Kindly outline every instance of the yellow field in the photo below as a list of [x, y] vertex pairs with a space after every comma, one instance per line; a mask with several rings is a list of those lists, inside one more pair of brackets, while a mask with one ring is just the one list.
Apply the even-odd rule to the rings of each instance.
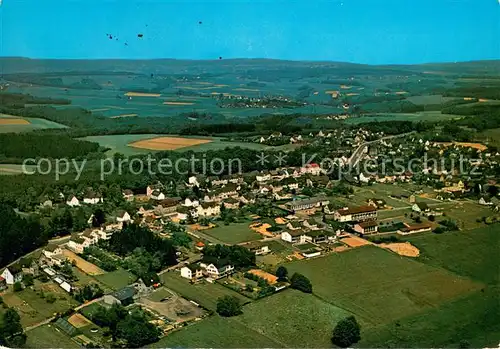
[[173, 150], [196, 145], [209, 143], [213, 141], [209, 139], [183, 138], [178, 137], [157, 137], [159, 138], [147, 139], [138, 141], [127, 144], [132, 147], [151, 150]]
[[68, 322], [75, 327], [78, 328], [84, 327], [91, 324], [92, 322], [86, 318], [86, 317], [79, 313], [74, 313], [69, 319], [68, 317]]
[[154, 93], [150, 93], [132, 92], [129, 92], [125, 93], [125, 96], [138, 97], [159, 97], [162, 95], [160, 94]]
[[101, 275], [106, 273], [101, 269], [95, 265], [85, 260], [77, 255], [73, 252], [69, 250], [65, 249], [63, 249], [63, 255], [68, 258], [68, 260], [72, 262], [75, 261], [76, 265], [77, 268], [81, 270], [85, 273], [89, 275]]
[[27, 125], [31, 123], [27, 120], [18, 118], [0, 118], [0, 125]]
[[487, 149], [487, 146], [484, 145], [479, 143], [458, 142], [457, 142], [439, 142], [436, 144], [441, 145], [447, 147], [454, 145], [460, 146], [463, 147], [473, 148], [478, 150], [483, 151]]
[[190, 102], [165, 102], [162, 104], [166, 105], [179, 106], [186, 106], [193, 105], [196, 103]]

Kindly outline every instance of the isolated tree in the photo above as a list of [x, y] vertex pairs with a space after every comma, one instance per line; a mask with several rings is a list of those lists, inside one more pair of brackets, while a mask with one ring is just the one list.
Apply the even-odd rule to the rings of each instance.
[[331, 339], [332, 343], [338, 346], [343, 348], [348, 347], [357, 342], [361, 339], [360, 334], [360, 327], [357, 321], [354, 316], [349, 316], [339, 321], [335, 327], [333, 331], [333, 335]]
[[279, 266], [276, 271], [276, 276], [278, 277], [278, 281], [286, 281], [287, 279], [288, 273], [287, 269], [283, 266]]
[[305, 293], [312, 293], [312, 285], [309, 279], [303, 275], [298, 273], [294, 273], [291, 278], [290, 280], [292, 289], [293, 288], [299, 290]]
[[225, 317], [229, 317], [238, 315], [242, 313], [242, 306], [238, 298], [237, 298], [233, 296], [225, 296], [217, 299], [217, 306], [216, 310], [218, 314]]
[[20, 322], [20, 317], [16, 311], [12, 308], [9, 308], [4, 314], [0, 322], [0, 344], [5, 345], [10, 347], [14, 347], [18, 348], [24, 345], [26, 341], [26, 335], [24, 331]]

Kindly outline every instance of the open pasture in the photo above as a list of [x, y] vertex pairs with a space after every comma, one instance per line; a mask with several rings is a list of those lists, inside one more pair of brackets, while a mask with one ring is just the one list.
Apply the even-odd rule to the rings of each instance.
[[137, 141], [129, 144], [132, 147], [150, 150], [174, 150], [198, 145], [212, 142], [212, 139], [187, 138], [177, 137], [158, 137], [150, 139]]
[[447, 205], [444, 211], [447, 217], [443, 217], [435, 219], [438, 221], [445, 219], [450, 218], [456, 221], [460, 229], [473, 229], [483, 227], [484, 223], [479, 222], [475, 221], [483, 217], [487, 217], [495, 215], [495, 212], [489, 207], [480, 205], [474, 202], [465, 201], [463, 202], [458, 202], [451, 205]]
[[428, 266], [406, 258], [401, 257], [377, 247], [366, 246], [339, 254], [333, 254], [326, 257], [304, 261], [297, 261], [285, 264], [290, 273], [299, 272], [306, 276], [311, 280], [313, 287], [313, 292], [319, 297], [354, 313], [364, 320], [373, 324], [385, 323], [438, 306], [442, 303], [465, 295], [481, 287], [481, 285], [470, 280], [453, 274], [442, 269]]
[[243, 309], [243, 314], [236, 319], [252, 330], [271, 338], [288, 347], [326, 348], [331, 346], [330, 339], [333, 326], [341, 319], [352, 314], [345, 310], [323, 301], [311, 294], [305, 294], [299, 291], [290, 289], [246, 305]]
[[259, 240], [261, 239], [261, 235], [250, 229], [248, 223], [231, 223], [233, 224], [225, 225], [221, 224], [221, 225], [215, 228], [204, 230], [204, 234], [210, 235], [217, 239], [229, 244], [236, 244], [244, 242]]
[[150, 345], [149, 347], [158, 348], [177, 348], [179, 347], [200, 348], [206, 347], [217, 348], [279, 348], [284, 346], [265, 335], [251, 329], [240, 323], [238, 318], [224, 318], [216, 315], [168, 334], [158, 342]]
[[188, 299], [193, 301], [210, 310], [215, 311], [216, 307], [217, 299], [227, 295], [234, 296], [240, 299], [241, 303], [246, 303], [251, 300], [221, 285], [214, 283], [213, 284], [204, 282], [195, 284], [190, 284], [189, 280], [183, 278], [178, 274], [174, 272], [166, 272], [160, 276], [162, 283], [169, 289]]

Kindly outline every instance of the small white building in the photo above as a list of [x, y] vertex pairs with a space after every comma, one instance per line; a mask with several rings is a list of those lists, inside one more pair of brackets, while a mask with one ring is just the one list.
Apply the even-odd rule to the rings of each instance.
[[67, 199], [66, 204], [69, 206], [73, 207], [80, 206], [80, 202], [79, 201], [76, 197], [77, 196], [72, 196], [68, 201]]

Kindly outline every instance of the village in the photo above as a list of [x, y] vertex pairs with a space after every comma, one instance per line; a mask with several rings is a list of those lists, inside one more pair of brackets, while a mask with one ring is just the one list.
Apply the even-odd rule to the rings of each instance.
[[[179, 184], [187, 194], [183, 197], [172, 195], [178, 189], [170, 183], [154, 182], [139, 192], [122, 187], [120, 200], [127, 209], [109, 208], [106, 198], [95, 188], [87, 188], [78, 194], [58, 193], [40, 203], [40, 210], [85, 209], [89, 214], [85, 229], [50, 241], [49, 245], [19, 259], [1, 271], [0, 286], [3, 303], [18, 310], [27, 333], [51, 326], [81, 345], [97, 344], [108, 347], [112, 341], [96, 314], [117, 304], [140, 313], [140, 317], [160, 330], [159, 338], [212, 315], [222, 297], [236, 297], [242, 304], [265, 297], [293, 286], [292, 280], [276, 271], [284, 264], [294, 261], [318, 259], [369, 245], [406, 257], [419, 257], [419, 250], [405, 239], [409, 236], [475, 228], [494, 223], [499, 219], [498, 187], [493, 179], [483, 175], [479, 180], [457, 172], [446, 161], [443, 166], [398, 172], [394, 169], [382, 173], [379, 167], [364, 167], [372, 171], [355, 173], [340, 179], [332, 179], [324, 167], [314, 161], [299, 167], [278, 167], [274, 169], [222, 176], [192, 175]], [[348, 149], [336, 159], [341, 165], [365, 163], [378, 158], [404, 157], [424, 151], [450, 160], [464, 154], [467, 158], [467, 166], [476, 165], [488, 172], [498, 167], [499, 153], [489, 153], [486, 148], [465, 144], [444, 144], [422, 140], [412, 134], [396, 139], [362, 131], [341, 135], [331, 132], [293, 137], [289, 142], [294, 143], [309, 139], [309, 145], [324, 146], [341, 143]], [[138, 243], [123, 254], [116, 246], [117, 237], [132, 226], [136, 234], [152, 234], [147, 238], [173, 241], [175, 248], [174, 262], [157, 262], [159, 251]], [[282, 135], [271, 135], [260, 142]]]

